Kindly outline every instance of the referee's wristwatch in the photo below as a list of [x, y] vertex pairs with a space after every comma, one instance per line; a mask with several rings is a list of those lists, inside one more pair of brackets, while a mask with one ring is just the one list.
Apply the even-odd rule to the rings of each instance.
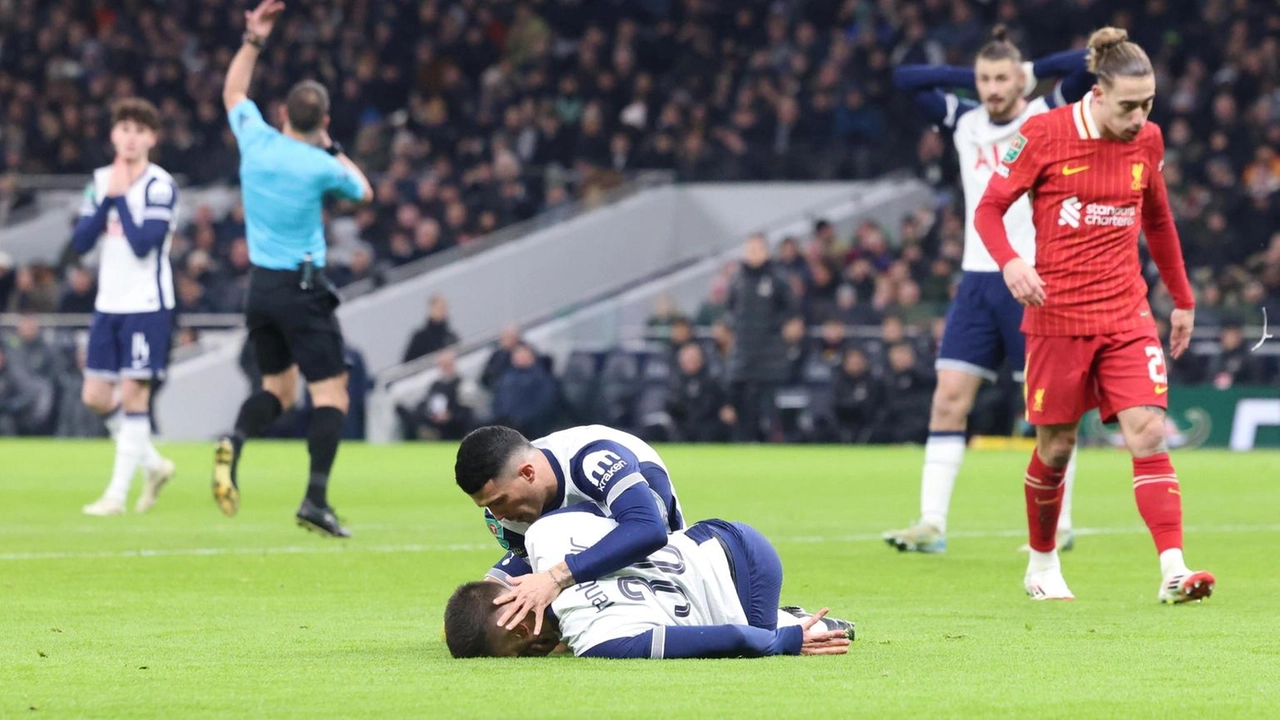
[[338, 141], [332, 141], [324, 150], [330, 155], [335, 157], [344, 153], [344, 148]]
[[247, 44], [252, 46], [259, 50], [262, 50], [264, 46], [266, 38], [248, 31], [246, 31], [243, 35], [242, 39], [244, 44]]

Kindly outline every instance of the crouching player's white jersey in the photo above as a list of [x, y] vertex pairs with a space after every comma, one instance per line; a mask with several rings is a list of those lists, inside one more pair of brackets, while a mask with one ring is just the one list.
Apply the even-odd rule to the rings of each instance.
[[[578, 656], [605, 641], [630, 637], [652, 630], [654, 647], [662, 648], [666, 626], [748, 625], [748, 620], [738, 596], [724, 547], [714, 538], [699, 544], [680, 531], [671, 533], [668, 544], [645, 560], [591, 582], [581, 583], [564, 590], [552, 604], [565, 643]], [[534, 572], [543, 572], [570, 555], [594, 545], [617, 525], [616, 521], [583, 510], [571, 509], [546, 515], [530, 527], [524, 541]]]

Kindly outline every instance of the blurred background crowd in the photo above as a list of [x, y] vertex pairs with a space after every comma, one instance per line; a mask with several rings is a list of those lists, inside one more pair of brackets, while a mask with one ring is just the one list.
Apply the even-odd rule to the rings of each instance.
[[[750, 315], [724, 312], [742, 273], [777, 273], [791, 302], [779, 324], [785, 353], [769, 383], [839, 384], [863, 365], [877, 385], [848, 392], [874, 398], [921, 394], [926, 415], [933, 350], [959, 271], [964, 229], [956, 159], [948, 137], [920, 121], [907, 94], [894, 92], [892, 69], [905, 63], [969, 65], [994, 22], [1005, 23], [1028, 58], [1081, 46], [1090, 30], [1109, 23], [1123, 27], [1153, 56], [1160, 93], [1152, 117], [1166, 130], [1166, 177], [1198, 303], [1198, 324], [1219, 330], [1222, 353], [1196, 356], [1173, 369], [1188, 382], [1276, 382], [1276, 368], [1253, 356], [1237, 357], [1239, 325], [1259, 323], [1262, 308], [1280, 322], [1280, 17], [1274, 2], [1217, 0], [335, 0], [291, 8], [264, 53], [252, 87], [268, 118], [292, 82], [314, 76], [333, 91], [332, 134], [371, 175], [377, 195], [371, 206], [330, 208], [331, 272], [340, 285], [365, 280], [541, 214], [567, 213], [643, 169], [668, 170], [680, 181], [829, 180], [911, 173], [935, 188], [935, 200], [890, 227], [866, 224], [843, 236], [826, 223], [720, 275], [700, 308], [657, 308], [653, 325], [655, 344], [671, 347], [636, 361], [635, 373], [663, 356], [672, 389], [686, 367], [699, 366], [725, 398], [707, 402], [706, 427], [685, 436], [747, 437], [754, 391], [729, 382], [731, 335], [751, 334]], [[154, 161], [183, 178], [184, 187], [237, 182], [238, 154], [219, 100], [222, 74], [242, 34], [241, 4], [210, 0], [0, 0], [0, 224], [31, 199], [24, 178], [47, 174], [85, 175], [110, 160], [108, 107], [113, 99], [141, 94], [161, 108], [164, 130]], [[249, 267], [241, 209], [218, 214], [203, 205], [187, 215], [173, 243], [180, 310], [190, 313], [238, 312]], [[6, 337], [0, 360], [0, 433], [59, 427], [63, 382], [75, 384], [77, 346], [32, 320]], [[95, 275], [68, 254], [60, 265], [16, 265], [0, 248], [0, 311], [25, 314], [91, 312]], [[448, 334], [406, 338], [406, 360], [448, 346]], [[900, 439], [834, 426], [805, 432], [847, 440]], [[404, 411], [407, 433], [419, 435], [430, 412], [413, 407]], [[512, 345], [509, 370], [543, 367]], [[793, 432], [781, 415], [768, 423], [762, 436], [775, 439]], [[1169, 296], [1153, 281], [1156, 315], [1167, 316]], [[559, 387], [552, 400], [565, 418], [573, 390]], [[608, 356], [593, 357], [593, 378], [612, 367]], [[41, 378], [50, 398], [33, 392], [23, 378]], [[32, 424], [30, 406], [38, 401], [51, 409]], [[553, 383], [573, 381], [568, 367], [554, 369]], [[830, 371], [824, 380], [810, 359], [816, 354]], [[31, 351], [32, 336], [58, 352]], [[485, 380], [489, 390], [503, 385], [501, 372]], [[494, 416], [510, 411], [494, 396]], [[870, 404], [891, 413], [896, 400]], [[699, 351], [684, 351], [686, 330]]]

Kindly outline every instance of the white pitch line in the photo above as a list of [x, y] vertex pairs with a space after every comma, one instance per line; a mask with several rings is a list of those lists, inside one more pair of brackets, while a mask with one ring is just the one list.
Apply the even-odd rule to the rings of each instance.
[[[113, 551], [62, 551], [0, 553], [0, 562], [11, 561], [73, 559], [134, 559], [138, 558], [299, 555], [353, 553], [395, 554], [400, 553], [497, 551], [497, 547], [490, 543], [376, 545], [363, 545], [348, 541], [323, 541], [329, 544], [282, 546], [258, 548], [238, 547], [170, 549], [148, 549]], [[776, 544], [802, 544], [882, 541], [882, 533], [863, 533], [837, 536], [794, 536], [771, 539]], [[1264, 525], [1231, 525], [1191, 527], [1183, 528], [1186, 533], [1267, 533], [1280, 532], [1280, 524]], [[1025, 537], [1027, 530], [948, 532], [949, 538], [984, 539]], [[1079, 535], [1140, 535], [1149, 532], [1143, 527], [1120, 528], [1078, 528], [1073, 531]]]
[[[883, 533], [865, 533], [837, 536], [799, 536], [771, 540], [778, 543], [811, 544], [833, 542], [860, 542], [874, 540], [883, 540]], [[1253, 533], [1280, 532], [1280, 523], [1269, 525], [1225, 525], [1221, 526], [1185, 527], [1183, 533]], [[1003, 538], [1025, 538], [1027, 534], [1026, 528], [1016, 530], [947, 532], [947, 538], [980, 539]], [[1094, 535], [1116, 535], [1147, 534], [1148, 530], [1141, 526], [1118, 528], [1076, 528], [1072, 531], [1077, 535], [1085, 536]]]

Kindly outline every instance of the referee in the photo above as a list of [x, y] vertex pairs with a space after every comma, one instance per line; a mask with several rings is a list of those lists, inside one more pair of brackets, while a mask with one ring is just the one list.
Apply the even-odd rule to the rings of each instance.
[[328, 136], [329, 98], [324, 86], [308, 79], [290, 89], [281, 117], [283, 133], [270, 126], [247, 95], [256, 59], [285, 5], [279, 0], [265, 0], [245, 15], [246, 33], [228, 69], [222, 97], [241, 153], [240, 170], [247, 238], [252, 266], [246, 308], [246, 327], [263, 377], [262, 388], [242, 404], [233, 433], [218, 441], [212, 485], [214, 497], [224, 514], [232, 517], [239, 508], [237, 466], [245, 440], [262, 434], [296, 400], [298, 371], [306, 378], [313, 405], [308, 437], [310, 464], [307, 492], [295, 516], [300, 525], [333, 537], [350, 537], [327, 500], [327, 487], [349, 402], [341, 331], [335, 313], [339, 301], [334, 287], [324, 274], [326, 246], [322, 221], [322, 199], [331, 194], [354, 201], [369, 202], [374, 195], [366, 177]]

